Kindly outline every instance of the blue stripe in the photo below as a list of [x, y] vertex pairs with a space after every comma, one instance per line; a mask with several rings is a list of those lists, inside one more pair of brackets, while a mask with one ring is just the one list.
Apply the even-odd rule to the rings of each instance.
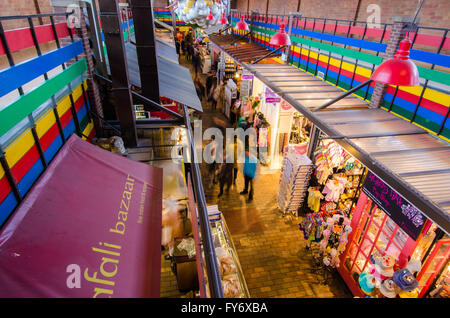
[[28, 191], [32, 185], [40, 175], [44, 169], [42, 163], [40, 159], [38, 159], [34, 165], [31, 168], [25, 175], [18, 184], [18, 189], [22, 196], [24, 196]]
[[60, 137], [59, 138], [59, 134], [52, 143], [47, 149], [44, 153], [44, 157], [46, 158], [47, 162], [50, 162], [53, 158], [62, 145], [62, 141]]
[[381, 52], [384, 52], [386, 48], [386, 44], [375, 42], [344, 37], [342, 36], [332, 35], [301, 29], [293, 28], [292, 31], [293, 34], [298, 35], [310, 37], [323, 40], [332, 42], [337, 43], [349, 45], [355, 47]]
[[[397, 96], [396, 96], [394, 100], [394, 104], [412, 113], [415, 111], [416, 105], [417, 104], [412, 103]], [[387, 93], [386, 91], [384, 99], [385, 100], [390, 103], [391, 103], [393, 98], [393, 94]]]
[[78, 111], [77, 116], [80, 123], [81, 123], [86, 116], [87, 114], [86, 105], [82, 105], [84, 106]]
[[435, 123], [440, 125], [442, 122], [444, 118], [444, 116], [420, 106], [417, 111], [417, 115], [418, 115], [426, 119], [427, 120], [433, 121]]
[[12, 91], [29, 82], [39, 76], [51, 70], [69, 60], [82, 53], [83, 49], [82, 41], [80, 40], [63, 47], [47, 53], [22, 63], [9, 68], [0, 72], [0, 83], [3, 83], [0, 87], [0, 97], [5, 95]]
[[64, 135], [67, 140], [74, 132], [75, 131], [75, 127], [74, 120], [72, 119], [63, 130]]
[[[279, 30], [279, 28], [280, 26], [276, 24], [267, 23], [255, 21], [252, 23], [256, 26], [262, 27], [275, 30]], [[285, 30], [286, 31], [288, 31], [288, 27], [286, 25]]]
[[5, 221], [11, 213], [14, 210], [18, 203], [13, 193], [11, 191], [10, 193], [3, 201], [0, 205], [0, 226], [2, 226]]
[[410, 52], [410, 58], [414, 60], [420, 61], [432, 64], [434, 64], [450, 68], [450, 55], [439, 54], [430, 52], [427, 52], [419, 50], [411, 49]]

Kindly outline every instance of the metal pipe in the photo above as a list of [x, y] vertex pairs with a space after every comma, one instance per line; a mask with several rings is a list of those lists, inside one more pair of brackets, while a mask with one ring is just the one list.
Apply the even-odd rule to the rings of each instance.
[[358, 90], [370, 84], [373, 81], [370, 79], [353, 88], [345, 92], [339, 96], [326, 103], [323, 105], [316, 108], [311, 111], [314, 112], [324, 109], [333, 104], [344, 98]]
[[249, 63], [251, 64], [255, 64], [264, 59], [270, 56], [275, 54], [276, 52], [285, 48], [287, 47], [285, 46], [281, 46], [275, 50], [270, 52], [254, 61], [255, 62]]
[[208, 278], [211, 297], [216, 298], [222, 298], [224, 297], [220, 274], [214, 244], [212, 238], [205, 196], [201, 176], [197, 162], [197, 158], [190, 119], [188, 109], [185, 104], [183, 105], [184, 111], [185, 123], [187, 132], [187, 136], [190, 144], [191, 156], [191, 169], [192, 173], [191, 175], [193, 188], [196, 193], [200, 224], [205, 256], [206, 270]]

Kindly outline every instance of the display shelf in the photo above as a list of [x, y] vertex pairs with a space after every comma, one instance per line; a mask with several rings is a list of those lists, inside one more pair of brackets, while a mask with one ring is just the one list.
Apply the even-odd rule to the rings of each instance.
[[223, 218], [221, 219], [210, 222], [214, 241], [215, 247], [224, 249], [231, 257], [234, 265], [236, 269], [236, 272], [232, 274], [223, 275], [222, 280], [226, 279], [230, 275], [235, 275], [237, 279], [239, 286], [240, 291], [239, 295], [233, 298], [249, 298], [250, 296], [247, 286], [240, 263], [237, 254], [236, 249], [232, 240], [225, 220]]
[[[211, 227], [211, 232], [219, 265], [220, 274], [222, 281], [222, 285], [224, 289], [224, 294], [225, 298], [249, 298], [250, 296], [248, 289], [238, 257], [235, 246], [233, 242], [225, 220], [224, 219], [222, 214], [218, 209], [217, 205], [207, 206], [209, 219]], [[207, 279], [205, 279], [206, 293], [209, 298], [209, 291]]]

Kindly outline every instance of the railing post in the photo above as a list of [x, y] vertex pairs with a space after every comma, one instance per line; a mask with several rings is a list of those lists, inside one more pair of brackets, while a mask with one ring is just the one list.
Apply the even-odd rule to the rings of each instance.
[[[290, 39], [292, 35], [293, 24], [293, 22], [297, 17], [301, 17], [302, 13], [300, 12], [289, 12], [288, 23], [288, 35]], [[285, 64], [289, 64], [289, 58], [291, 49], [291, 45], [287, 46], [284, 53], [286, 57], [284, 63]]]

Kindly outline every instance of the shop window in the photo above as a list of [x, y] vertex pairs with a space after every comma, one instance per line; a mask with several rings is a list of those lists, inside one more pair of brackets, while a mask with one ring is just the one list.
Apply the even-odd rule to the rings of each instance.
[[424, 264], [421, 271], [417, 277], [419, 283], [419, 287], [420, 291], [419, 297], [423, 297], [430, 288], [433, 289], [439, 288], [439, 285], [444, 283], [448, 275], [449, 266], [450, 246], [450, 239], [446, 238], [439, 241], [438, 242]]
[[347, 258], [345, 261], [346, 268], [352, 273], [352, 277], [358, 277], [354, 273], [360, 274], [362, 271], [366, 270], [371, 263], [370, 257], [376, 250], [382, 255], [388, 254], [398, 259], [408, 239], [408, 235], [371, 200], [368, 198], [363, 210], [361, 218], [357, 226], [356, 233], [353, 238]]

